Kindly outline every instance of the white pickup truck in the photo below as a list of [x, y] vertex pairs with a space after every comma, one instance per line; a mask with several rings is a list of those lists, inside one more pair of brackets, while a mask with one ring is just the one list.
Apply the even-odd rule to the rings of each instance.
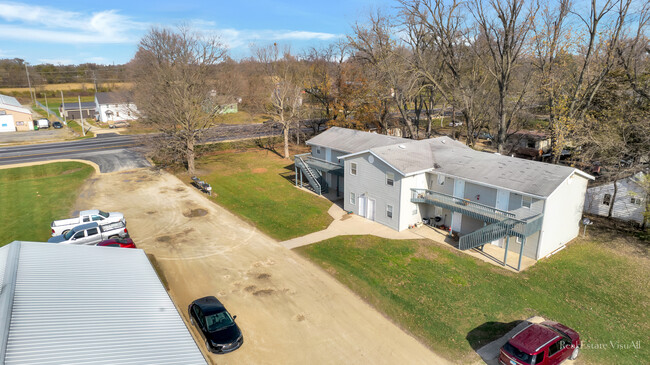
[[116, 212], [107, 213], [100, 210], [95, 209], [93, 210], [85, 210], [80, 212], [78, 217], [74, 218], [53, 221], [51, 224], [51, 235], [54, 237], [65, 233], [71, 229], [85, 223], [96, 222], [103, 224], [122, 221], [126, 226], [126, 222], [123, 214]]
[[102, 241], [113, 238], [124, 238], [128, 237], [128, 231], [125, 224], [119, 220], [118, 222], [106, 223], [90, 222], [75, 227], [63, 234], [48, 239], [48, 242], [55, 243], [89, 245], [95, 245]]

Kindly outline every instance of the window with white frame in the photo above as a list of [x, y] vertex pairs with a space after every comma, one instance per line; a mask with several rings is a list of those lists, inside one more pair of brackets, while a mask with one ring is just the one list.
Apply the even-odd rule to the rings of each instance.
[[356, 201], [356, 194], [352, 192], [350, 194], [350, 204], [355, 205]]
[[630, 201], [632, 204], [641, 205], [642, 202], [640, 198], [636, 197], [631, 197]]
[[522, 207], [529, 208], [531, 208], [532, 202], [532, 197], [524, 196], [522, 196]]
[[444, 185], [445, 181], [445, 176], [439, 175], [437, 175], [437, 179], [438, 185]]
[[394, 173], [390, 172], [386, 172], [386, 184], [390, 186], [393, 186], [394, 184]]
[[603, 200], [602, 204], [605, 205], [609, 206], [611, 202], [611, 194], [605, 194], [603, 198]]
[[352, 162], [351, 164], [350, 162], [350, 174], [353, 175], [357, 175], [357, 163]]
[[321, 150], [319, 146], [316, 147], [316, 152], [317, 154], [321, 154]]
[[393, 206], [391, 205], [387, 205], [386, 208], [386, 215], [388, 218], [392, 218], [393, 216]]

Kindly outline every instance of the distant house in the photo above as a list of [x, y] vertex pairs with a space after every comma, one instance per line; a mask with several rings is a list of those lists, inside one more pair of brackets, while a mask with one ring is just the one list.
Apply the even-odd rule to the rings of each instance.
[[137, 249], [125, 249], [105, 247], [15, 241], [0, 248], [0, 364], [8, 365], [19, 364], [186, 364], [206, 365], [206, 361], [174, 304], [162, 284], [144, 251]]
[[550, 151], [551, 145], [551, 137], [546, 133], [538, 131], [527, 131], [519, 131], [510, 136], [508, 140], [508, 146], [511, 150], [511, 153], [518, 157], [537, 159], [541, 159], [542, 155]]
[[534, 259], [539, 259], [561, 248], [578, 234], [587, 182], [594, 177], [574, 168], [477, 151], [445, 136], [418, 141], [341, 128], [333, 127], [306, 142], [311, 146], [311, 154], [296, 155], [296, 166], [318, 193], [336, 185], [338, 191], [343, 191], [344, 209], [399, 231], [424, 221], [444, 226], [459, 237], [459, 249], [466, 249], [492, 244]]
[[67, 119], [72, 120], [80, 120], [80, 113], [84, 119], [96, 118], [96, 102], [81, 102], [81, 110], [79, 102], [73, 102], [71, 103], [66, 103], [62, 104], [59, 108], [59, 114]]
[[138, 119], [138, 111], [131, 94], [128, 92], [100, 92], [95, 94], [95, 108], [98, 120], [104, 123], [110, 123], [118, 121], [130, 121]]
[[0, 94], [0, 132], [7, 132], [33, 130], [34, 129], [31, 111], [20, 104], [16, 98], [9, 96]]
[[637, 174], [618, 180], [616, 184], [617, 188], [614, 197], [614, 182], [610, 182], [589, 187], [585, 197], [584, 211], [591, 214], [607, 217], [611, 207], [612, 211], [612, 217], [622, 220], [643, 224], [645, 208], [648, 197], [639, 183], [641, 178], [648, 173], [638, 172]]

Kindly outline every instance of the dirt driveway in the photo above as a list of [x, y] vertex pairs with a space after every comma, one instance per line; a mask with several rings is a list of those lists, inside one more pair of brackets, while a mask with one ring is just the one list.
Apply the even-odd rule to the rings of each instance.
[[[203, 195], [171, 175], [147, 170], [136, 170], [126, 172], [98, 175], [87, 184], [77, 203], [78, 209], [95, 208], [123, 212], [126, 216], [130, 233], [138, 246], [156, 257], [170, 286], [170, 294], [187, 321], [187, 305], [194, 299], [208, 295], [217, 295], [236, 318], [244, 334], [245, 342], [241, 349], [226, 355], [208, 355], [213, 363], [278, 364], [445, 364], [444, 360], [397, 327], [324, 271], [265, 235], [219, 206], [208, 201]], [[199, 340], [199, 347], [205, 351], [205, 345]]]

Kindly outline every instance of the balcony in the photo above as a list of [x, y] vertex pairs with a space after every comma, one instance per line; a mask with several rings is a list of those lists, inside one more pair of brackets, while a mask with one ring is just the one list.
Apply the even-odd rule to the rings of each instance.
[[340, 176], [344, 176], [344, 166], [341, 164], [331, 162], [313, 157], [310, 153], [296, 155], [295, 157], [300, 157], [310, 168], [319, 170], [319, 171], [328, 173]]
[[440, 207], [469, 216], [476, 219], [491, 223], [497, 223], [509, 218], [514, 218], [515, 214], [465, 199], [459, 198], [425, 189], [412, 189], [411, 203], [425, 203]]

